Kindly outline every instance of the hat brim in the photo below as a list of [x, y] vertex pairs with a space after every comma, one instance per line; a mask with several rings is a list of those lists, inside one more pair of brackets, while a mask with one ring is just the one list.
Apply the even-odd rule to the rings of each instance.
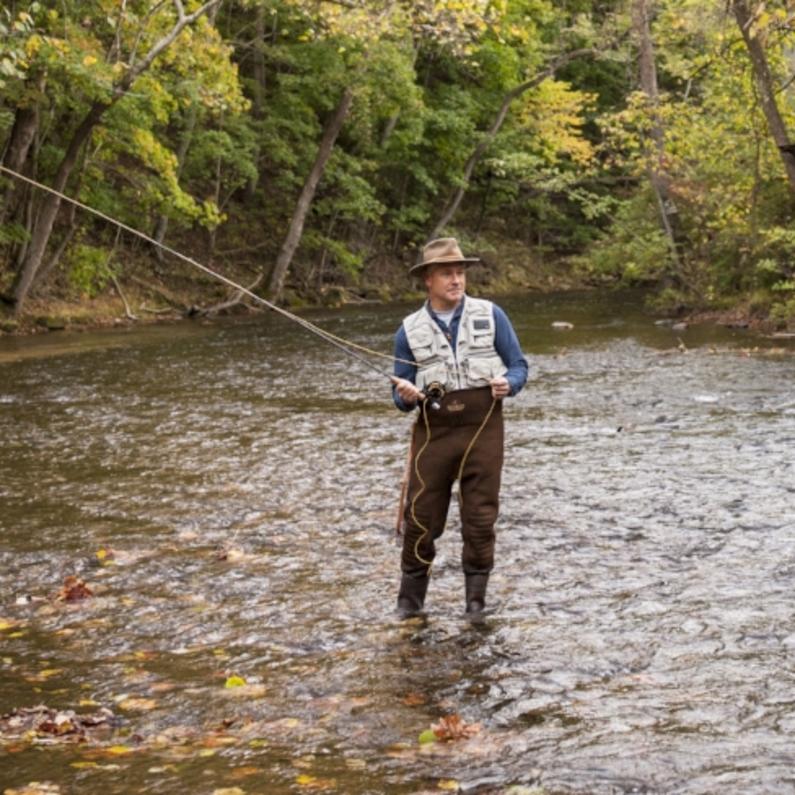
[[415, 264], [409, 268], [409, 275], [416, 275], [425, 269], [433, 265], [453, 265], [462, 264], [467, 266], [477, 264], [482, 264], [482, 259], [474, 257], [466, 257], [468, 258], [444, 259], [433, 259], [428, 261]]

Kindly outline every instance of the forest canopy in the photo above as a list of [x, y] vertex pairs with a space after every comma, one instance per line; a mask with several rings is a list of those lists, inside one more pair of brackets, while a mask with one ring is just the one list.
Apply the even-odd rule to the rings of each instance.
[[[72, 197], [202, 261], [272, 300], [320, 300], [330, 291], [387, 299], [407, 289], [405, 271], [428, 238], [450, 234], [494, 264], [494, 287], [536, 287], [539, 264], [553, 287], [561, 273], [592, 285], [640, 285], [651, 288], [652, 304], [661, 311], [742, 307], [780, 323], [795, 322], [795, 2], [727, 0], [311, 0], [11, 0], [0, 11], [0, 197], [0, 292], [6, 314], [20, 316], [52, 295], [77, 303], [123, 289], [151, 290], [177, 304], [186, 266], [58, 196]], [[201, 311], [229, 309], [241, 296], [205, 283]], [[56, 190], [50, 194], [12, 175], [20, 174]]]

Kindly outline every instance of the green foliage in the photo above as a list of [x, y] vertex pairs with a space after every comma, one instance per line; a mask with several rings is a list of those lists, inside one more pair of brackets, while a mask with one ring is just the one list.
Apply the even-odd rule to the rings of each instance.
[[0, 9], [0, 89], [5, 89], [10, 81], [23, 79], [28, 67], [27, 56], [25, 49], [25, 41], [32, 33], [34, 26], [34, 20], [32, 15], [38, 11], [38, 3], [33, 3], [28, 10], [20, 10], [15, 14], [8, 8]]
[[[79, 156], [68, 190], [107, 214], [149, 232], [165, 217], [176, 247], [212, 244], [208, 256], [228, 251], [257, 251], [243, 264], [258, 272], [279, 247], [327, 123], [345, 91], [353, 91], [353, 104], [317, 187], [290, 277], [294, 293], [357, 283], [371, 261], [412, 257], [458, 187], [466, 190], [451, 226], [484, 251], [492, 239], [520, 241], [546, 258], [573, 257], [580, 271], [596, 282], [641, 284], [659, 288], [656, 306], [717, 305], [743, 293], [785, 318], [792, 300], [795, 254], [792, 194], [765, 119], [742, 36], [723, 5], [687, 0], [658, 0], [652, 33], [661, 94], [655, 101], [638, 91], [637, 54], [626, 3], [583, 0], [425, 0], [391, 3], [322, 3], [306, 0], [232, 0], [184, 30], [118, 102], [113, 101], [133, 64], [175, 24], [173, 4], [19, 0], [0, 11], [0, 149], [7, 152], [20, 110], [36, 108], [38, 127], [25, 168], [44, 183], [53, 179], [77, 127], [93, 107], [112, 104]], [[752, 30], [761, 42], [774, 77], [785, 125], [795, 138], [795, 109], [786, 90], [794, 35], [785, 2], [758, 6]], [[99, 222], [80, 218], [86, 233], [62, 263], [75, 290], [92, 295], [108, 278]], [[0, 197], [0, 277], [6, 286], [29, 226], [23, 191], [5, 191]], [[663, 180], [674, 208], [675, 251], [661, 228], [659, 203], [649, 184], [652, 172]], [[531, 86], [513, 98], [497, 135], [490, 131], [505, 98], [534, 78]], [[582, 53], [550, 74], [546, 67], [574, 48]], [[468, 177], [463, 170], [477, 150], [477, 163]]]
[[[673, 282], [677, 303], [721, 306], [726, 297], [757, 289], [780, 290], [792, 276], [793, 238], [789, 231], [792, 218], [792, 201], [787, 192], [780, 155], [765, 127], [747, 55], [735, 26], [721, 13], [690, 0], [670, 0], [662, 2], [655, 32], [661, 84], [670, 87], [655, 106], [639, 93], [629, 94], [623, 107], [600, 116], [598, 122], [604, 136], [599, 155], [611, 168], [632, 175], [642, 186], [652, 170], [661, 172], [677, 212], [673, 220], [679, 258], [675, 261], [662, 245], [659, 206], [645, 189], [626, 196], [626, 205], [588, 261], [595, 273], [611, 272], [623, 279], [646, 278]], [[781, 64], [783, 39], [770, 37], [766, 42], [771, 67]], [[651, 134], [655, 127], [664, 131], [663, 160]], [[795, 127], [795, 110], [782, 102], [782, 109], [789, 125]], [[671, 304], [670, 292], [661, 304]]]
[[617, 280], [631, 285], [655, 283], [670, 274], [670, 257], [668, 245], [654, 210], [652, 197], [646, 192], [635, 198], [624, 201], [615, 210], [611, 227], [586, 255], [578, 258], [577, 264], [585, 272], [599, 279]]
[[19, 244], [25, 242], [29, 236], [25, 227], [17, 223], [12, 223], [0, 226], [0, 245], [13, 244]]
[[65, 263], [69, 285], [81, 295], [91, 298], [95, 296], [108, 284], [114, 274], [109, 263], [108, 252], [103, 248], [81, 243], [70, 248]]

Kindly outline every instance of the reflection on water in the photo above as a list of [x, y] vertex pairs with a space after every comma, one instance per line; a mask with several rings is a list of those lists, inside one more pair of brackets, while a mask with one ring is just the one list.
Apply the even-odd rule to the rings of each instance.
[[[390, 407], [386, 382], [273, 315], [241, 322], [62, 336], [55, 351], [45, 340], [2, 342], [0, 373], [1, 594], [0, 713], [37, 704], [85, 712], [106, 705], [116, 714], [114, 741], [132, 753], [101, 755], [102, 744], [0, 747], [0, 784], [10, 787], [47, 779], [67, 791], [210, 793], [225, 786], [264, 792], [418, 793], [455, 779], [463, 792], [504, 792], [510, 786], [542, 786], [547, 793], [778, 791], [792, 784], [792, 683], [793, 471], [795, 357], [767, 341], [713, 327], [678, 331], [654, 325], [632, 297], [554, 296], [505, 301], [533, 366], [533, 382], [506, 410], [509, 443], [490, 614], [482, 625], [465, 622], [456, 521], [442, 539], [424, 619], [400, 623], [393, 614], [399, 553], [392, 536], [410, 421]], [[344, 337], [387, 351], [406, 306], [313, 313], [312, 319]], [[454, 713], [483, 727], [473, 740], [420, 747], [417, 735], [443, 715]], [[51, 600], [69, 573], [84, 578], [96, 595], [74, 606]], [[101, 566], [95, 553], [111, 547], [116, 559]], [[232, 674], [247, 680], [240, 691], [223, 686]], [[557, 320], [574, 324], [570, 332], [551, 329]]]

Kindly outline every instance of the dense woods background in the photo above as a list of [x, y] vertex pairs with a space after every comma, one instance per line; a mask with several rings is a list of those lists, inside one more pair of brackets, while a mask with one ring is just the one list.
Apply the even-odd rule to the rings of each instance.
[[[207, 0], [9, 0], [0, 11], [0, 141], [2, 164], [80, 200], [204, 262], [272, 299], [296, 302], [396, 297], [409, 288], [404, 271], [427, 238], [450, 233], [488, 262], [492, 290], [572, 284], [647, 284], [658, 311], [733, 310], [795, 325], [795, 2], [746, 0]], [[121, 301], [128, 316], [172, 308], [219, 312], [235, 305], [240, 297], [137, 238], [5, 173], [0, 176], [0, 289], [6, 330], [60, 302], [76, 308]]]

